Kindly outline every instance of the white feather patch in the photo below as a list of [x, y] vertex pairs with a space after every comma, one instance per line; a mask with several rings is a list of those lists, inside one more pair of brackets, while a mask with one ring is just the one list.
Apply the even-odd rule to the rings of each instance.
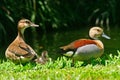
[[72, 56], [74, 52], [73, 51], [69, 51], [63, 55], [70, 57]]

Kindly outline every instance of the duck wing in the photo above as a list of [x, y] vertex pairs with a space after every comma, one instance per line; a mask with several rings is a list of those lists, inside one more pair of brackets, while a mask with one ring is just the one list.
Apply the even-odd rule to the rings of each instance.
[[60, 53], [62, 53], [64, 55], [69, 56], [73, 56], [77, 50], [77, 49], [86, 45], [92, 44], [96, 44], [94, 45], [98, 44], [93, 40], [87, 39], [79, 39], [77, 40], [76, 40], [69, 44], [64, 46], [60, 47]]
[[75, 50], [80, 47], [90, 44], [97, 44], [94, 40], [86, 39], [80, 39], [75, 41], [74, 41], [71, 43], [67, 45], [61, 47], [59, 48], [65, 51], [70, 50]]
[[35, 51], [27, 44], [24, 42], [20, 42], [20, 43], [16, 45], [17, 44], [13, 44], [12, 47], [9, 48], [12, 48], [8, 50], [13, 53], [17, 56], [27, 56], [25, 57], [29, 56], [27, 57], [34, 55], [36, 55]]

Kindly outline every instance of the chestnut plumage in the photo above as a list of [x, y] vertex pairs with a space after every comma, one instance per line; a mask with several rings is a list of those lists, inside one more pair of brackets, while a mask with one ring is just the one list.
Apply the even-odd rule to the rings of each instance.
[[104, 52], [104, 47], [103, 43], [99, 40], [97, 39], [100, 37], [104, 37], [108, 39], [110, 39], [110, 37], [108, 37], [108, 36], [104, 34], [103, 29], [99, 27], [92, 27], [89, 32], [89, 35], [91, 39], [79, 39], [74, 41], [67, 45], [60, 47], [61, 52], [63, 52], [62, 54], [69, 57], [72, 57], [73, 60], [87, 60], [91, 58], [97, 58], [101, 56]]

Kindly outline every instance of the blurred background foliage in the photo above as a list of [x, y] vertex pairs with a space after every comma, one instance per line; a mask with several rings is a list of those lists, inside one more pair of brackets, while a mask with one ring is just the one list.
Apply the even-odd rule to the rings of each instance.
[[0, 46], [4, 45], [7, 42], [12, 39], [13, 39], [17, 32], [17, 28], [16, 27], [18, 20], [20, 20], [22, 18], [27, 18], [40, 25], [39, 29], [34, 30], [32, 31], [36, 31], [39, 34], [41, 32], [63, 31], [66, 29], [74, 29], [83, 28], [86, 26], [96, 26], [94, 25], [103, 26], [107, 26], [109, 29], [112, 24], [114, 26], [119, 25], [120, 17], [120, 9], [119, 11], [120, 4], [119, 6], [120, 1], [118, 0], [89, 0], [91, 1], [85, 0], [0, 0]]

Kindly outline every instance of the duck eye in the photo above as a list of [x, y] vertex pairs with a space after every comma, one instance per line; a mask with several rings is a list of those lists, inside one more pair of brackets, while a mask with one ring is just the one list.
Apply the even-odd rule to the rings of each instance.
[[97, 29], [98, 32], [101, 32], [99, 31], [101, 30]]
[[29, 24], [30, 22], [29, 21], [25, 21], [25, 23]]

